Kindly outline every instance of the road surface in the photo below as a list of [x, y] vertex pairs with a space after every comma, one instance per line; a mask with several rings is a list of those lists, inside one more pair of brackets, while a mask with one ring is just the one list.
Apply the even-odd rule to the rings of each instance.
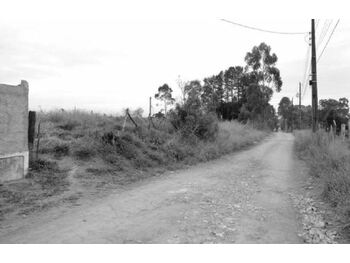
[[232, 154], [211, 162], [199, 164], [190, 168], [167, 173], [162, 176], [137, 183], [122, 191], [114, 192], [106, 198], [89, 202], [60, 214], [48, 211], [39, 217], [23, 219], [25, 223], [16, 225], [16, 221], [11, 227], [0, 230], [0, 243], [302, 243], [297, 233], [301, 226], [298, 214], [289, 195], [301, 185], [296, 172], [296, 164], [293, 153], [293, 135], [284, 133], [275, 133], [257, 145], [246, 150]]

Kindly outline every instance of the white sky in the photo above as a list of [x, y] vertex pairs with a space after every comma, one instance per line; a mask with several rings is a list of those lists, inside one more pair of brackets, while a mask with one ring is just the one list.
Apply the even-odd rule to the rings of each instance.
[[[295, 97], [299, 82], [303, 78], [307, 45], [305, 37], [301, 35], [277, 35], [248, 30], [220, 21], [222, 18], [257, 27], [280, 31], [310, 31], [310, 18], [292, 19], [282, 13], [269, 19], [260, 19], [257, 14], [272, 13], [273, 9], [255, 9], [247, 14], [247, 10], [254, 1], [240, 7], [244, 12], [234, 15], [237, 6], [232, 6], [231, 12], [219, 12], [205, 1], [189, 4], [177, 1], [170, 4], [160, 1], [135, 2], [91, 1], [19, 1], [10, 1], [3, 5], [7, 9], [0, 18], [0, 83], [18, 84], [22, 78], [29, 82], [30, 90], [30, 109], [77, 108], [113, 113], [127, 107], [132, 108], [143, 107], [147, 113], [148, 96], [153, 96], [159, 86], [167, 82], [177, 93], [176, 79], [180, 75], [183, 80], [203, 79], [231, 66], [244, 65], [244, 56], [253, 46], [265, 41], [279, 57], [277, 66], [281, 71], [284, 84], [280, 93], [274, 95], [272, 102], [275, 106], [283, 96]], [[348, 87], [350, 80], [350, 21], [342, 18], [318, 66], [319, 98], [329, 98], [350, 97], [350, 91]], [[308, 91], [302, 104], [310, 104], [310, 91]], [[325, 19], [320, 20], [317, 35], [320, 34]], [[299, 8], [294, 6], [289, 12]], [[331, 28], [334, 26], [337, 16], [335, 18]]]

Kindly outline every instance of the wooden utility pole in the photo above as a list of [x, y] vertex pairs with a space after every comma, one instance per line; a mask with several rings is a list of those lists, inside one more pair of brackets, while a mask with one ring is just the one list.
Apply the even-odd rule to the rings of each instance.
[[299, 97], [299, 129], [301, 129], [302, 118], [300, 117], [302, 117], [301, 112], [301, 82], [299, 82], [299, 95], [298, 93]]
[[152, 112], [151, 114], [152, 108], [152, 97], [149, 97], [149, 117], [148, 115], [149, 120], [149, 124], [148, 129], [150, 129], [151, 125], [151, 120], [152, 114], [151, 116]]
[[316, 132], [318, 128], [318, 105], [317, 84], [317, 73], [316, 62], [317, 64], [316, 57], [316, 51], [315, 30], [315, 19], [311, 19], [311, 43], [312, 47], [311, 64], [311, 69], [312, 77], [310, 83], [312, 86], [312, 128], [313, 132]]
[[291, 117], [291, 132], [293, 132], [294, 126], [294, 109], [293, 96], [291, 101], [292, 105], [292, 109], [291, 114], [292, 112]]

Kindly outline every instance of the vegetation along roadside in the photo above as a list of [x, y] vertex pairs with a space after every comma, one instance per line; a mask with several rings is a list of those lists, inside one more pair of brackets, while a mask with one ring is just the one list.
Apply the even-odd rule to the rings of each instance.
[[336, 226], [340, 234], [342, 239], [350, 240], [350, 144], [347, 138], [341, 138], [332, 133], [321, 130], [314, 134], [310, 131], [296, 131], [295, 149], [298, 155], [301, 159], [305, 161], [309, 169], [309, 173], [315, 184], [319, 188], [320, 198], [328, 204], [331, 211], [334, 215], [333, 221], [336, 221]]

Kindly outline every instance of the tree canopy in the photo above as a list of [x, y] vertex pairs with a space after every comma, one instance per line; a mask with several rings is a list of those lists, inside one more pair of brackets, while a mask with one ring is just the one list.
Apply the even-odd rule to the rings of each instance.
[[[219, 119], [229, 120], [236, 119], [245, 122], [249, 120], [267, 125], [275, 129], [277, 121], [277, 116], [273, 106], [269, 103], [274, 92], [280, 92], [283, 84], [279, 70], [276, 66], [278, 60], [277, 56], [266, 43], [262, 43], [257, 46], [254, 46], [251, 51], [246, 53], [245, 60], [245, 65], [232, 66], [211, 76], [206, 77], [202, 80], [192, 80], [185, 83], [181, 81], [182, 105], [188, 101], [187, 106], [191, 105], [203, 112], [216, 114]], [[173, 104], [173, 99], [171, 95], [172, 89], [165, 84], [158, 88], [158, 92], [156, 98], [164, 101], [165, 111], [167, 105]]]

